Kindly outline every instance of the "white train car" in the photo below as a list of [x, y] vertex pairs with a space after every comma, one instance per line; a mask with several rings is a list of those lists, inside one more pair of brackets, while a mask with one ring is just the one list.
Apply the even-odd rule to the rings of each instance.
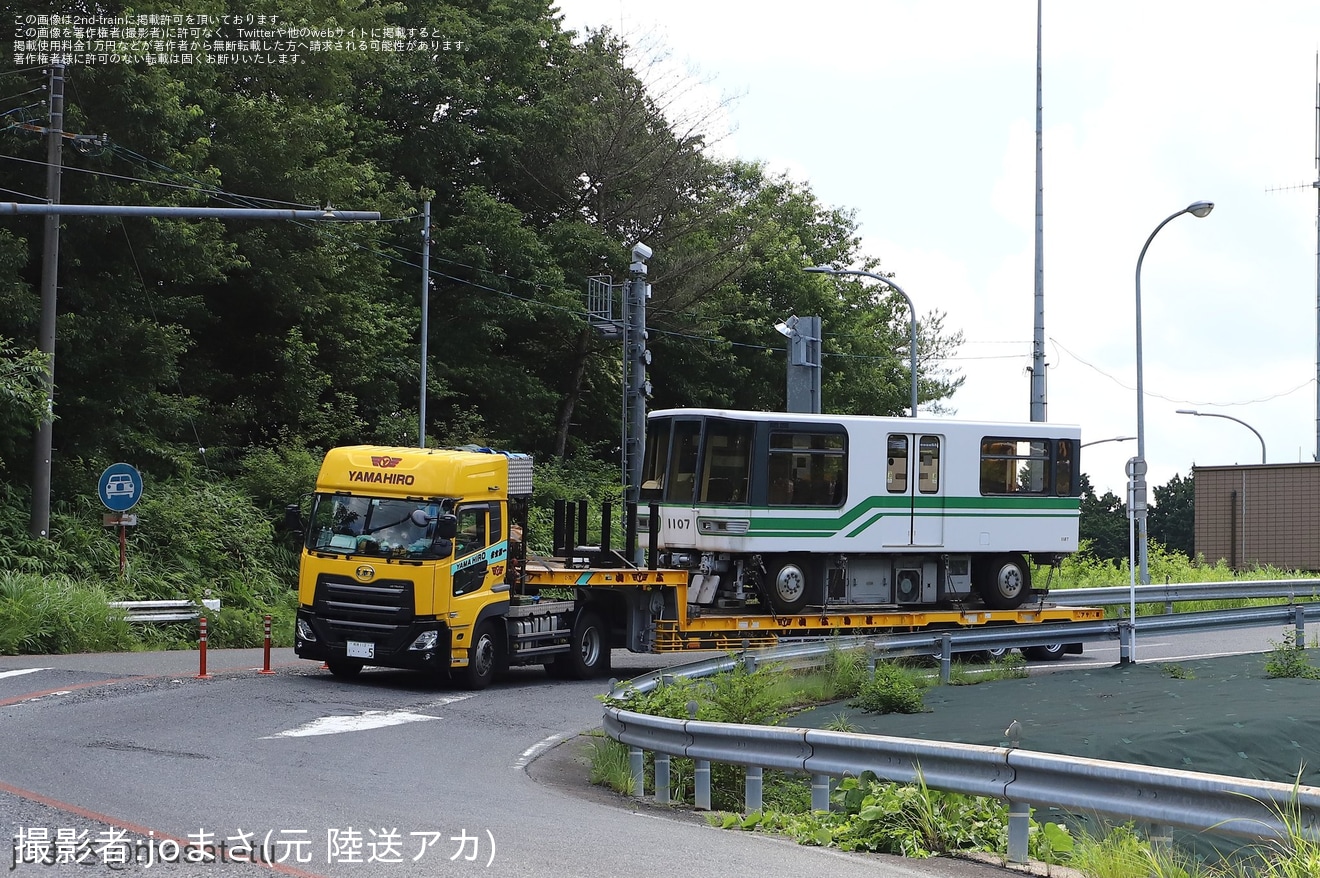
[[1013, 609], [1032, 595], [1029, 559], [1048, 565], [1078, 548], [1080, 427], [1046, 423], [1016, 423], [673, 408], [650, 413], [641, 492], [642, 506], [658, 503], [659, 521], [643, 514], [638, 525], [644, 531], [657, 524], [662, 565], [694, 571], [689, 601], [698, 606], [731, 608], [756, 600], [783, 614], [848, 607], [963, 606], [978, 603], [992, 609]]

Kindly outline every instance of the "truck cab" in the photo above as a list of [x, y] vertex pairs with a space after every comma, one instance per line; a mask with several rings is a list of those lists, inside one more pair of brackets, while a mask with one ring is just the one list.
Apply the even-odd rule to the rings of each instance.
[[483, 686], [503, 659], [504, 617], [508, 611], [508, 503], [511, 491], [530, 493], [530, 460], [499, 454], [449, 450], [355, 446], [332, 449], [324, 459], [306, 522], [300, 565], [295, 651], [300, 657], [324, 661], [337, 676], [354, 676], [367, 664], [456, 674], [466, 683]]

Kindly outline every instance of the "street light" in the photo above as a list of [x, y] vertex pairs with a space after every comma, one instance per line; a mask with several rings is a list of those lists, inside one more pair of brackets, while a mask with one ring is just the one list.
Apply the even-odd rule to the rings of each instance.
[[910, 360], [911, 382], [910, 401], [911, 417], [917, 417], [918, 391], [917, 350], [917, 319], [914, 305], [907, 293], [891, 280], [880, 275], [868, 271], [855, 269], [839, 269], [822, 265], [803, 269], [809, 273], [820, 273], [838, 276], [845, 275], [865, 276], [885, 284], [901, 295], [908, 305], [910, 313]]
[[1258, 431], [1249, 424], [1235, 417], [1224, 414], [1201, 412], [1197, 410], [1185, 409], [1178, 409], [1175, 413], [1197, 416], [1214, 417], [1226, 419], [1234, 421], [1246, 427], [1255, 434], [1261, 445], [1261, 463], [1266, 464], [1266, 448], [1264, 439]]
[[1206, 201], [1198, 201], [1164, 219], [1152, 232], [1143, 246], [1136, 265], [1135, 280], [1135, 316], [1137, 419], [1137, 452], [1132, 461], [1133, 497], [1132, 509], [1137, 527], [1140, 578], [1142, 584], [1149, 584], [1146, 503], [1144, 419], [1144, 393], [1142, 359], [1141, 282], [1141, 269], [1145, 254], [1152, 240], [1161, 229], [1178, 216], [1189, 213], [1199, 218], [1205, 217], [1212, 211], [1214, 203]]
[[1093, 445], [1110, 442], [1120, 442], [1129, 441], [1137, 437], [1129, 436], [1118, 436], [1114, 437], [1082, 443], [1080, 447], [1083, 448]]

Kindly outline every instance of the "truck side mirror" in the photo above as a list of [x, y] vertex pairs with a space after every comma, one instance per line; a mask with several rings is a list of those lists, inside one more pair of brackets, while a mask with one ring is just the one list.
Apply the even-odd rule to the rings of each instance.
[[458, 528], [457, 517], [451, 514], [445, 514], [437, 517], [436, 522], [435, 537], [442, 539], [452, 539], [456, 536]]
[[283, 526], [285, 530], [296, 533], [303, 533], [304, 527], [300, 513], [300, 506], [296, 504], [292, 504], [285, 507]]

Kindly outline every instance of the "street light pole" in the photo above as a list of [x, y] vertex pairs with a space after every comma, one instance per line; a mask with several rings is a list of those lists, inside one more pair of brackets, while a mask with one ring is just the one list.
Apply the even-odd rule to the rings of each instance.
[[864, 276], [883, 283], [900, 294], [907, 304], [910, 312], [910, 364], [911, 380], [910, 401], [911, 417], [917, 417], [918, 394], [917, 350], [917, 319], [914, 305], [907, 293], [891, 280], [880, 275], [868, 271], [855, 269], [838, 269], [823, 265], [805, 268], [805, 272], [828, 274], [837, 276], [846, 275]]
[[1215, 413], [1201, 412], [1197, 410], [1187, 409], [1178, 409], [1176, 413], [1196, 416], [1201, 417], [1216, 417], [1230, 420], [1245, 426], [1255, 434], [1261, 445], [1261, 463], [1266, 464], [1266, 448], [1264, 439], [1258, 431], [1248, 423], [1230, 415]]
[[1144, 257], [1151, 242], [1161, 229], [1178, 216], [1189, 213], [1199, 218], [1205, 217], [1212, 211], [1214, 203], [1206, 201], [1198, 201], [1164, 219], [1152, 232], [1143, 246], [1136, 265], [1135, 280], [1135, 317], [1137, 420], [1137, 455], [1132, 461], [1133, 495], [1132, 509], [1136, 523], [1141, 585], [1149, 584], [1146, 500], [1146, 470], [1144, 424], [1144, 397], [1142, 347], [1141, 270]]

